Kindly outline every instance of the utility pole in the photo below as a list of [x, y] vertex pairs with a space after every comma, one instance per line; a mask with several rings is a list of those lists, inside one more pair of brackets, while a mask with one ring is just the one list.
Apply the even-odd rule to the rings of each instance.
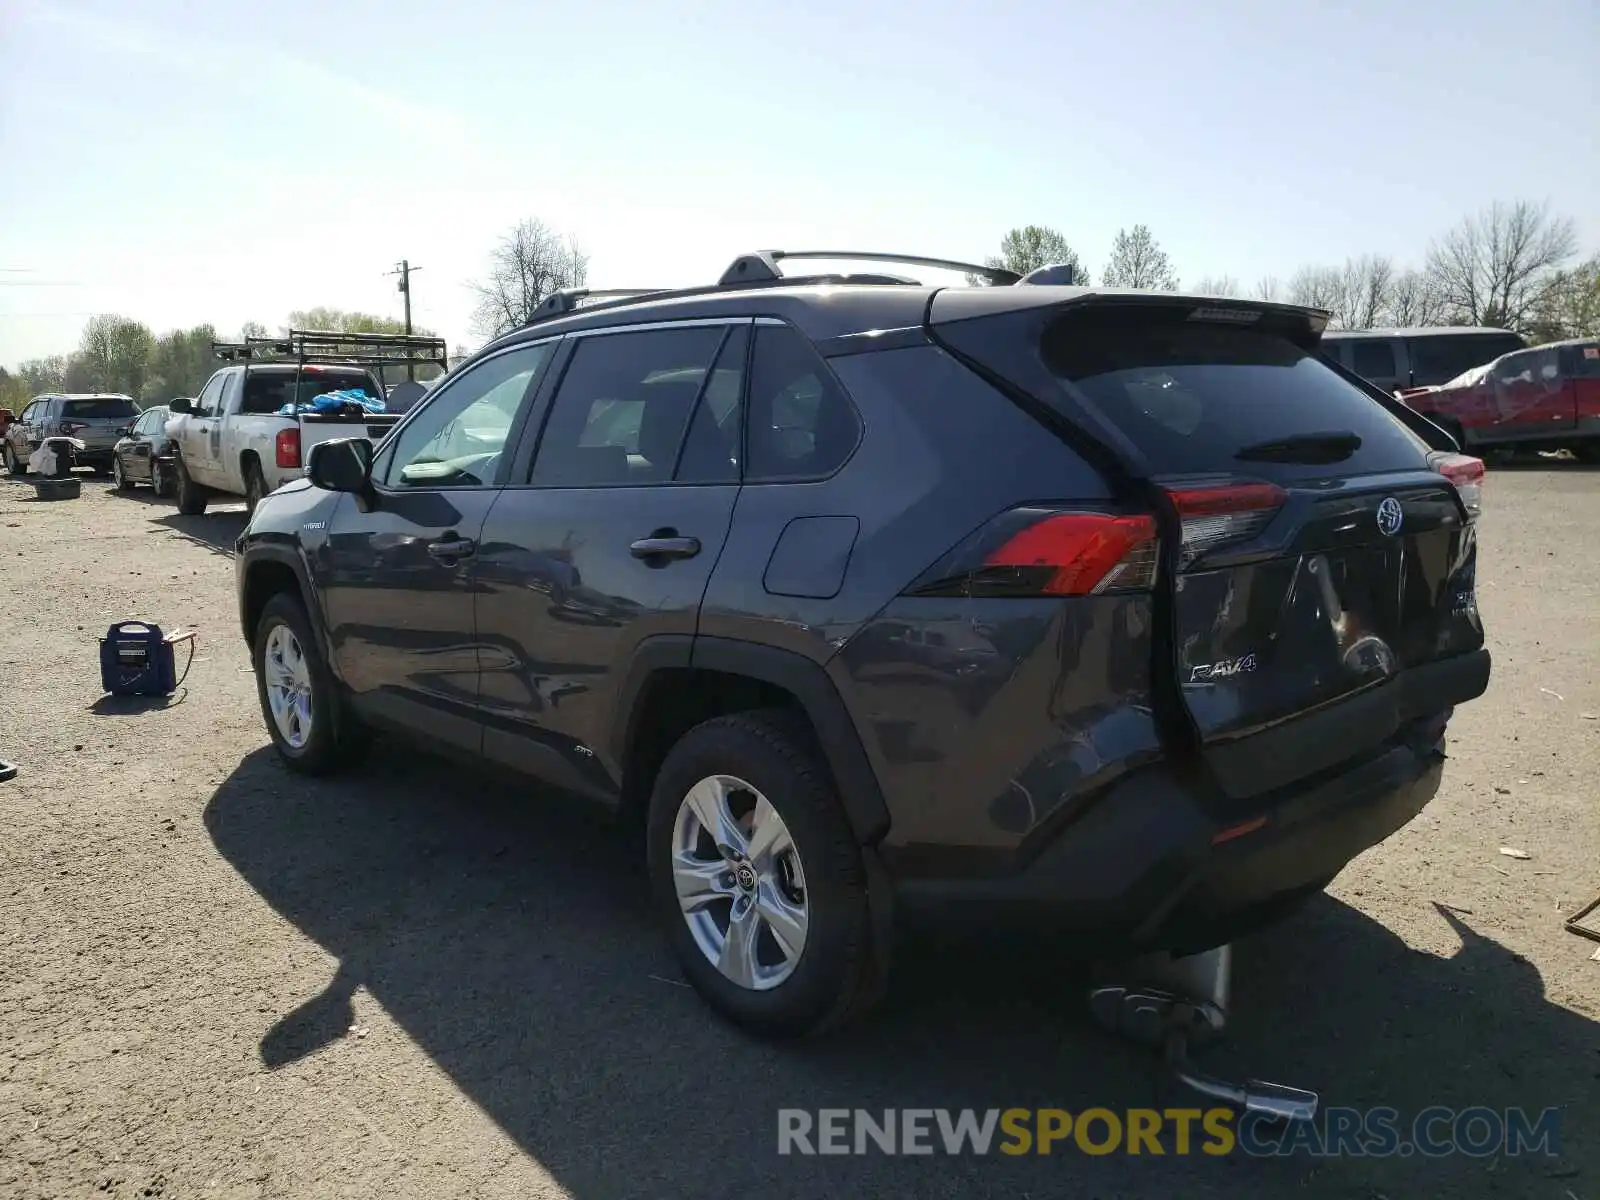
[[[413, 272], [423, 268], [411, 266], [408, 260], [403, 259], [390, 274], [399, 276], [398, 289], [404, 296], [404, 310], [405, 332], [408, 337], [413, 333], [412, 323], [410, 277]], [[414, 381], [414, 362], [407, 361], [407, 381]]]

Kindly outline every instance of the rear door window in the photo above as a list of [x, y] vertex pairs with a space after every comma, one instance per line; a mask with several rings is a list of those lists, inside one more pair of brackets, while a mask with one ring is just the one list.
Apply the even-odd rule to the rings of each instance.
[[541, 486], [581, 487], [671, 483], [693, 412], [729, 331], [725, 326], [686, 326], [580, 337], [555, 396], [533, 465], [531, 483]]
[[[1229, 473], [1286, 481], [1329, 475], [1415, 469], [1424, 465], [1424, 447], [1401, 423], [1364, 392], [1335, 373], [1316, 355], [1271, 332], [1183, 321], [1097, 319], [1092, 317], [1060, 320], [1045, 334], [1044, 361], [1058, 377], [1071, 383], [1144, 453], [1157, 475]], [[1353, 436], [1360, 441], [1332, 463], [1266, 461], [1262, 448], [1286, 440], [1326, 434]]]

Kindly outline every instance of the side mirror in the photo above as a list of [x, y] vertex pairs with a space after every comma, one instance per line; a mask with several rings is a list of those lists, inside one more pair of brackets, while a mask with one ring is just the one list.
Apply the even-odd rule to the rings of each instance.
[[171, 401], [168, 407], [170, 413], [184, 415], [192, 414], [194, 410], [191, 399], [179, 397]]
[[337, 438], [311, 446], [305, 473], [314, 486], [331, 491], [366, 495], [371, 489], [370, 477], [372, 449], [370, 441], [364, 438]]

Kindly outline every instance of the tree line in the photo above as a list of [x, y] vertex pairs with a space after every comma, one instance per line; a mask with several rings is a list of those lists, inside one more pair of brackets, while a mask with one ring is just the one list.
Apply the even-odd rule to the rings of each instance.
[[[1387, 255], [1369, 254], [1348, 258], [1341, 264], [1307, 264], [1286, 278], [1268, 275], [1245, 287], [1231, 275], [1204, 276], [1185, 289], [1203, 295], [1287, 302], [1327, 310], [1332, 328], [1351, 329], [1415, 326], [1469, 325], [1511, 329], [1535, 343], [1600, 335], [1600, 253], [1579, 261], [1575, 226], [1572, 219], [1553, 215], [1546, 203], [1496, 202], [1436, 237], [1414, 265], [1400, 265]], [[1171, 260], [1146, 225], [1119, 230], [1099, 282], [1105, 286], [1179, 290], [1180, 280]], [[1030, 225], [1010, 230], [986, 265], [1023, 273], [1055, 263], [1073, 266], [1077, 283], [1089, 284], [1092, 278], [1080, 255], [1060, 232], [1045, 226]]]
[[[1348, 258], [1341, 264], [1306, 264], [1285, 278], [1269, 275], [1246, 287], [1230, 275], [1202, 277], [1186, 289], [1199, 294], [1289, 302], [1327, 310], [1334, 328], [1355, 329], [1393, 326], [1474, 325], [1510, 328], [1536, 342], [1600, 335], [1600, 253], [1579, 261], [1575, 223], [1552, 213], [1547, 204], [1520, 201], [1493, 204], [1433, 239], [1416, 263], [1402, 266], [1386, 255], [1369, 254]], [[75, 352], [25, 361], [9, 372], [0, 366], [0, 405], [16, 412], [33, 396], [46, 392], [115, 392], [149, 405], [195, 394], [216, 366], [210, 346], [219, 336], [211, 323], [155, 334], [146, 324], [121, 315], [101, 315], [88, 320]], [[510, 229], [491, 250], [484, 276], [467, 284], [474, 297], [472, 329], [487, 339], [524, 324], [550, 293], [587, 284], [589, 257], [577, 239], [530, 217]], [[1103, 286], [1178, 290], [1179, 272], [1148, 226], [1137, 224], [1118, 230], [1099, 281]], [[1079, 283], [1093, 282], [1088, 265], [1058, 230], [1030, 224], [1007, 232], [987, 265], [1024, 274], [1043, 265], [1070, 264]], [[382, 333], [404, 332], [404, 323], [391, 317], [319, 307], [291, 312], [280, 333], [290, 328]], [[266, 325], [247, 321], [237, 337], [268, 335]]]
[[[48, 392], [125, 394], [144, 407], [182, 396], [193, 397], [219, 364], [212, 351], [213, 342], [271, 335], [263, 323], [248, 320], [234, 338], [219, 336], [214, 324], [206, 323], [157, 335], [143, 322], [112, 313], [91, 318], [84, 327], [78, 348], [71, 353], [23, 361], [12, 371], [0, 366], [0, 405], [16, 413], [34, 396]], [[325, 307], [291, 311], [277, 334], [284, 335], [292, 328], [357, 333], [404, 333], [404, 322], [389, 317]], [[415, 334], [430, 335], [430, 330], [414, 328]], [[456, 356], [465, 355], [465, 349], [457, 346]]]

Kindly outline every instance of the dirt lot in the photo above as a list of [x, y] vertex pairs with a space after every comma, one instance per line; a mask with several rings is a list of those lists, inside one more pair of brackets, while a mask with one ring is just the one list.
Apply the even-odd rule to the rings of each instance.
[[[528, 789], [495, 783], [388, 745], [359, 776], [311, 784], [281, 771], [268, 747], [235, 614], [230, 547], [244, 520], [238, 509], [185, 519], [144, 491], [122, 498], [87, 478], [79, 502], [37, 503], [28, 487], [0, 482], [0, 566], [6, 578], [0, 754], [22, 766], [0, 799], [0, 1195], [33, 1196], [919, 1196], [1522, 1196], [1600, 1200], [1600, 966], [1594, 945], [1562, 932], [1559, 918], [1600, 886], [1600, 473], [1556, 462], [1490, 476], [1479, 597], [1497, 661], [1490, 695], [1457, 715], [1445, 790], [1415, 823], [1359, 861], [1304, 915], [1240, 948], [1234, 1034], [1211, 1062], [1322, 1090], [1325, 1104], [1565, 1109], [1560, 1158], [1274, 1160], [1187, 1158], [777, 1158], [778, 1107], [1163, 1106], [1188, 1100], [1143, 1053], [1110, 1041], [1080, 1020], [1076, 983], [1033, 954], [908, 951], [888, 1006], [864, 1026], [813, 1045], [755, 1045], [714, 1021], [685, 987], [650, 924], [628, 844], [587, 816]], [[141, 711], [99, 701], [96, 637], [110, 621], [132, 615], [200, 630], [199, 653], [180, 703]]]

